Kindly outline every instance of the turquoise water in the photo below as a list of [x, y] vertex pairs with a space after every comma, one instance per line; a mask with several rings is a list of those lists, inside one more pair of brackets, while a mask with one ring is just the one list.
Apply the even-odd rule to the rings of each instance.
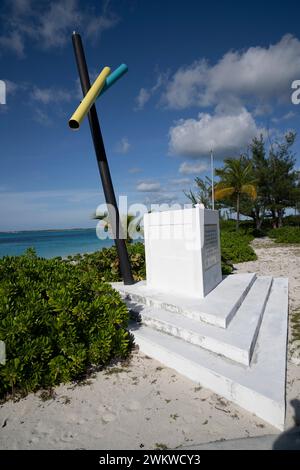
[[84, 253], [93, 252], [112, 245], [113, 240], [99, 240], [96, 235], [96, 230], [93, 228], [91, 229], [58, 230], [40, 231], [26, 231], [10, 233], [0, 233], [0, 258], [7, 255], [20, 255], [28, 248], [33, 247], [39, 256], [47, 258], [58, 256], [65, 256], [80, 253]]

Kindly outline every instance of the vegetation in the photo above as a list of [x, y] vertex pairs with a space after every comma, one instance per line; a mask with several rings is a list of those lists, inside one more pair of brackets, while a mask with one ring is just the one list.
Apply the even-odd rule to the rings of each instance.
[[211, 209], [212, 207], [211, 200], [212, 182], [210, 178], [206, 177], [203, 179], [199, 177], [195, 177], [195, 183], [197, 187], [197, 192], [192, 191], [191, 189], [188, 191], [184, 191], [185, 196], [191, 201], [193, 205], [197, 205], [195, 204], [200, 203], [202, 204], [207, 208]]
[[[121, 281], [122, 279], [119, 266], [119, 262], [115, 245], [109, 248], [105, 248], [100, 251], [94, 253], [72, 256], [68, 256], [68, 262], [72, 264], [76, 263], [78, 268], [84, 272], [93, 272], [99, 281], [106, 281], [108, 282]], [[144, 245], [140, 242], [127, 244], [127, 248], [131, 264], [133, 277], [136, 281], [145, 279], [146, 275]]]
[[291, 226], [284, 226], [279, 228], [268, 231], [268, 235], [271, 239], [272, 237], [276, 243], [296, 244], [300, 243], [300, 231], [299, 227]]
[[298, 309], [294, 311], [291, 316], [292, 332], [292, 340], [299, 343], [300, 341], [300, 309]]
[[220, 179], [215, 188], [214, 196], [216, 200], [225, 200], [226, 205], [228, 200], [233, 203], [237, 215], [236, 222], [236, 228], [238, 231], [240, 218], [240, 204], [242, 195], [246, 195], [250, 199], [255, 200], [257, 195], [256, 191], [255, 178], [253, 174], [251, 162], [244, 157], [242, 155], [239, 159], [229, 158], [225, 159], [223, 168], [216, 169], [216, 174]]
[[[269, 141], [268, 146], [262, 135], [258, 138], [254, 138], [247, 153], [235, 158], [225, 158], [223, 167], [216, 169], [216, 175], [219, 179], [215, 187], [216, 208], [237, 212], [237, 227], [239, 224], [240, 214], [252, 220], [257, 234], [271, 228], [279, 228], [291, 221], [291, 225], [299, 226], [291, 216], [285, 217], [287, 209], [294, 208], [296, 215], [300, 205], [300, 172], [295, 170], [295, 156], [292, 149], [297, 135], [293, 132], [288, 132], [278, 141]], [[210, 209], [211, 189], [210, 181], [196, 178], [195, 182], [198, 188], [198, 192], [189, 191], [184, 194], [194, 203], [201, 202]]]
[[37, 257], [33, 250], [29, 250], [21, 257], [6, 257], [0, 260], [0, 339], [5, 342], [7, 359], [0, 369], [0, 397], [10, 393], [20, 392], [24, 394], [44, 387], [48, 387], [77, 378], [95, 366], [103, 366], [113, 358], [125, 358], [130, 350], [131, 340], [127, 330], [128, 312], [118, 293], [106, 283], [101, 281], [101, 275], [90, 264], [87, 269], [79, 264], [66, 262], [58, 258], [48, 260]]
[[254, 237], [253, 230], [251, 226], [246, 222], [242, 222], [238, 234], [236, 231], [235, 221], [231, 220], [226, 221], [221, 221], [220, 226], [221, 250], [222, 270], [223, 274], [228, 274], [232, 272], [233, 268], [232, 264], [235, 263], [250, 261], [258, 259], [253, 249], [249, 244]]
[[295, 157], [292, 148], [296, 138], [296, 134], [292, 132], [287, 132], [281, 141], [271, 142], [268, 149], [262, 136], [254, 139], [250, 148], [251, 155], [248, 157], [252, 164], [253, 174], [256, 181], [257, 191], [257, 198], [254, 204], [246, 198], [242, 201], [241, 208], [241, 213], [252, 218], [257, 229], [260, 229], [266, 219], [270, 219], [274, 229], [282, 226], [285, 213], [288, 207], [297, 207], [297, 199], [299, 202], [299, 190], [297, 189], [299, 185], [297, 173], [294, 168], [295, 164]]

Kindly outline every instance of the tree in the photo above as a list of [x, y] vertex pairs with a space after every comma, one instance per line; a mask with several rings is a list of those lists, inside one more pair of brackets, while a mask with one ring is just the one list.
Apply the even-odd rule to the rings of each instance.
[[299, 190], [297, 190], [297, 174], [294, 170], [295, 159], [291, 148], [295, 141], [296, 134], [288, 131], [280, 141], [270, 142], [268, 148], [261, 134], [259, 138], [254, 138], [250, 146], [250, 156], [245, 157], [251, 163], [257, 189], [257, 196], [254, 201], [246, 195], [241, 196], [240, 211], [241, 213], [252, 218], [257, 229], [260, 229], [265, 218], [268, 217], [272, 218], [274, 228], [281, 226], [284, 214], [287, 207], [297, 207], [297, 200], [299, 203]]
[[191, 201], [193, 205], [199, 204], [199, 203], [203, 204], [205, 208], [211, 209], [212, 208], [211, 197], [211, 179], [206, 176], [205, 179], [201, 179], [200, 177], [196, 177], [194, 181], [197, 187], [197, 193], [193, 192], [190, 188], [189, 192], [185, 191], [184, 192], [187, 198]]
[[215, 187], [215, 200], [226, 200], [230, 199], [233, 203], [236, 210], [237, 217], [236, 224], [236, 228], [239, 229], [240, 211], [240, 205], [241, 195], [245, 194], [254, 200], [257, 194], [255, 180], [253, 174], [251, 162], [248, 161], [246, 157], [242, 156], [236, 159], [232, 158], [224, 159], [224, 167], [222, 168], [216, 169], [216, 175], [219, 176], [220, 180]]
[[300, 209], [300, 172], [298, 169], [296, 172], [295, 185], [295, 187], [293, 193], [293, 206], [295, 210], [295, 215], [299, 215]]
[[252, 218], [257, 229], [261, 229], [262, 224], [266, 214], [268, 197], [270, 192], [268, 159], [266, 158], [265, 143], [262, 135], [254, 138], [250, 146], [251, 156], [245, 156], [246, 160], [251, 164], [253, 176], [255, 182], [257, 194], [255, 200], [246, 194], [242, 195], [240, 203], [240, 212], [245, 215]]
[[294, 169], [295, 163], [295, 156], [291, 148], [295, 142], [296, 136], [295, 132], [290, 131], [285, 134], [282, 141], [271, 142], [268, 160], [268, 185], [267, 206], [272, 216], [274, 228], [281, 227], [286, 208], [295, 206], [295, 189], [297, 185], [297, 173]]

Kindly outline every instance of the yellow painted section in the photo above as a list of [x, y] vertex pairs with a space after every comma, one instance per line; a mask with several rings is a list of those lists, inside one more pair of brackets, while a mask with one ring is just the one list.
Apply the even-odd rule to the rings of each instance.
[[93, 84], [72, 116], [69, 121], [69, 126], [73, 129], [78, 129], [81, 123], [86, 115], [89, 111], [91, 107], [94, 103], [105, 84], [106, 79], [112, 70], [107, 66], [103, 68], [103, 69]]

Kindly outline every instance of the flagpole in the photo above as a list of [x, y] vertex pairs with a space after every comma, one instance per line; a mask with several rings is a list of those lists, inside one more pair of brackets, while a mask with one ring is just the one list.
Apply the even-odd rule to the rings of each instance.
[[211, 197], [212, 203], [212, 210], [214, 210], [214, 164], [213, 151], [212, 149], [210, 153], [211, 159], [211, 185], [212, 193]]

